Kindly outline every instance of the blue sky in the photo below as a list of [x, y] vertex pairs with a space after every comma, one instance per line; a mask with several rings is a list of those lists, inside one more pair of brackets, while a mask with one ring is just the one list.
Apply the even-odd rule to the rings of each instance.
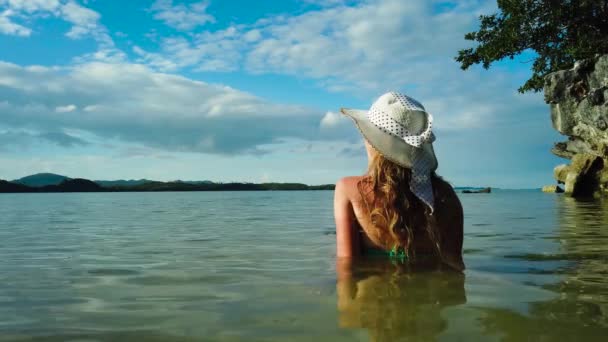
[[351, 122], [338, 114], [340, 107], [368, 108], [375, 98], [389, 90], [401, 91], [421, 101], [435, 117], [436, 151], [439, 161], [438, 173], [453, 184], [518, 188], [538, 187], [552, 182], [552, 168], [563, 161], [549, 153], [552, 144], [562, 138], [551, 128], [549, 110], [540, 93], [519, 94], [516, 90], [529, 76], [529, 56], [498, 63], [489, 71], [476, 67], [464, 72], [453, 59], [458, 50], [471, 45], [462, 36], [476, 28], [478, 14], [495, 12], [495, 1], [375, 0], [363, 1], [331, 0], [220, 1], [0, 0], [0, 179], [14, 179], [40, 171], [93, 179], [127, 179], [302, 182], [310, 184], [333, 183], [342, 176], [362, 174], [367, 164], [361, 138]]

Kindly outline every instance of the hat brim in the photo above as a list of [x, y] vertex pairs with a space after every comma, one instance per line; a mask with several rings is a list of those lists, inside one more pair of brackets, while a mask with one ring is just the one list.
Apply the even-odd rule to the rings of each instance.
[[[415, 147], [408, 144], [402, 139], [385, 132], [370, 122], [367, 117], [367, 110], [362, 110], [341, 108], [341, 112], [352, 119], [363, 136], [369, 143], [373, 147], [386, 158], [404, 167], [408, 168], [412, 168], [412, 158]], [[420, 147], [423, 151], [424, 158], [426, 158], [432, 171], [437, 170], [438, 164], [434, 151], [433, 146], [431, 142], [426, 142]]]

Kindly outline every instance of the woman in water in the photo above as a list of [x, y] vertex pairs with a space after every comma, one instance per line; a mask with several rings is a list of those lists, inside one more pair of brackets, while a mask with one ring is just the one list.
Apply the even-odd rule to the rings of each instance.
[[463, 217], [462, 206], [452, 187], [435, 174], [437, 163], [432, 144], [435, 138], [432, 132], [432, 117], [418, 101], [400, 93], [390, 92], [381, 96], [368, 111], [360, 110], [342, 109], [342, 113], [352, 118], [364, 138], [368, 159], [368, 171], [362, 176], [345, 177], [336, 183], [334, 207], [336, 225], [337, 259], [351, 259], [361, 255], [386, 255], [390, 258], [405, 263], [447, 265], [456, 270], [464, 270], [464, 264], [462, 259]]

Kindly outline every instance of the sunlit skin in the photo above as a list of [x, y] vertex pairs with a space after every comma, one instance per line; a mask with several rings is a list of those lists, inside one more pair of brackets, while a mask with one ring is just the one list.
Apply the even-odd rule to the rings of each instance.
[[[379, 239], [374, 234], [373, 224], [370, 219], [364, 200], [358, 188], [359, 183], [367, 174], [359, 176], [351, 176], [340, 179], [336, 184], [334, 202], [334, 212], [336, 228], [336, 251], [338, 259], [349, 259], [358, 257], [365, 248], [382, 248]], [[444, 262], [453, 268], [459, 270], [465, 269], [462, 257], [463, 219], [462, 207], [459, 200], [451, 186], [443, 181], [437, 184], [437, 190], [440, 195], [436, 200], [435, 207], [435, 214], [438, 226], [442, 236], [442, 249], [444, 256]], [[413, 240], [415, 251], [424, 253], [432, 250], [429, 240], [422, 238]], [[364, 138], [368, 159], [368, 168], [371, 163], [376, 151]], [[365, 234], [359, 234], [360, 229]]]

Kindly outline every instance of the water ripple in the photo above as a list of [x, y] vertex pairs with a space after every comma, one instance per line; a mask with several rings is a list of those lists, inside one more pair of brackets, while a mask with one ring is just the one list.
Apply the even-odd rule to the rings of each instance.
[[483, 340], [603, 340], [608, 334], [608, 203], [600, 201], [582, 202], [563, 196], [551, 196], [538, 192], [498, 191], [488, 196], [462, 196], [465, 213], [464, 257], [467, 269], [464, 275], [432, 270], [415, 271], [397, 263], [359, 260], [350, 273], [336, 277], [335, 234], [332, 210], [333, 192], [321, 192], [114, 193], [0, 194], [0, 340], [298, 340], [322, 339], [331, 340], [425, 340], [452, 339]]

